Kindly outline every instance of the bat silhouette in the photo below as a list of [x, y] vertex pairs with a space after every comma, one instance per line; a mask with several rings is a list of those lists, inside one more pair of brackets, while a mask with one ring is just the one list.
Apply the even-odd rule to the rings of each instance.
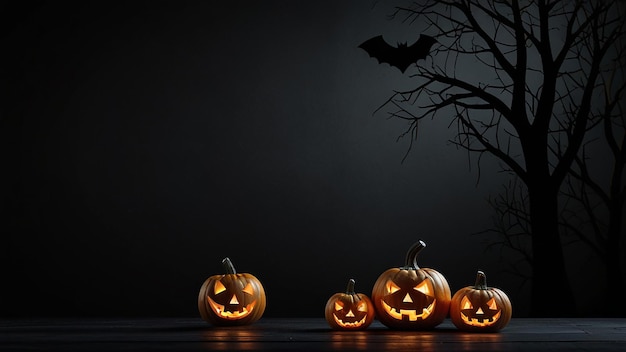
[[432, 46], [436, 41], [433, 37], [422, 34], [416, 42], [408, 47], [406, 43], [398, 43], [398, 47], [393, 47], [386, 42], [381, 35], [372, 38], [362, 43], [359, 47], [366, 51], [370, 57], [374, 57], [381, 63], [387, 63], [398, 68], [403, 73], [412, 64], [421, 59], [425, 59], [429, 53]]

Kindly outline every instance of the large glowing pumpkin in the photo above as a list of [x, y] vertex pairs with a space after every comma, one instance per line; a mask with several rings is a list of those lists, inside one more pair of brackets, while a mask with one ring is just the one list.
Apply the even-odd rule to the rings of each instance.
[[374, 307], [370, 299], [364, 294], [355, 292], [355, 279], [350, 279], [345, 293], [337, 293], [330, 297], [325, 308], [325, 318], [330, 327], [337, 330], [361, 330], [366, 328], [373, 322], [375, 315]]
[[478, 271], [476, 281], [474, 286], [468, 286], [461, 289], [456, 292], [451, 301], [450, 314], [451, 320], [458, 329], [466, 331], [483, 332], [493, 332], [498, 331], [507, 325], [511, 318], [512, 312], [511, 302], [506, 294], [498, 288], [487, 287], [486, 282], [486, 276], [482, 271]]
[[375, 283], [371, 297], [376, 310], [376, 315], [380, 322], [388, 327], [396, 329], [428, 329], [437, 326], [447, 317], [451, 299], [451, 292], [447, 281], [442, 274], [433, 269], [427, 268], [419, 268], [417, 261], [417, 255], [426, 245], [421, 239], [409, 249], [404, 267], [392, 268], [381, 274]]
[[252, 323], [258, 320], [262, 315], [265, 309], [266, 303], [266, 298], [264, 289], [260, 281], [253, 275], [246, 273], [237, 273], [232, 263], [229, 258], [225, 258], [222, 262], [226, 272], [224, 275], [215, 275], [207, 278], [201, 287], [198, 297], [198, 307], [201, 317], [206, 321], [215, 325], [243, 325]]

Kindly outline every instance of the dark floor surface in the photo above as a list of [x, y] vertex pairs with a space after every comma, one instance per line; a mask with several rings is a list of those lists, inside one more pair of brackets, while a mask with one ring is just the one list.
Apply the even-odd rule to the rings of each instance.
[[198, 318], [160, 318], [156, 319], [0, 319], [0, 351], [197, 351], [216, 350], [237, 351], [241, 350], [266, 351], [440, 351], [626, 351], [626, 319], [573, 318], [563, 319], [513, 319], [500, 333], [464, 333], [457, 330], [448, 319], [432, 331], [397, 331], [388, 329], [376, 321], [365, 331], [349, 332], [332, 331], [323, 319], [290, 319], [264, 318], [252, 325], [241, 327], [213, 327]]

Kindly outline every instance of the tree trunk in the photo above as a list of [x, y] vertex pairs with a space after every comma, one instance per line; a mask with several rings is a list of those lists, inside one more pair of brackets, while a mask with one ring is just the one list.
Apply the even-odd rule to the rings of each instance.
[[531, 301], [530, 314], [534, 317], [560, 317], [573, 315], [576, 310], [573, 293], [568, 277], [564, 259], [563, 249], [559, 232], [559, 222], [558, 196], [561, 183], [560, 180], [554, 180], [550, 173], [547, 155], [547, 128], [537, 128], [520, 138], [522, 142], [527, 169], [527, 176], [526, 183], [529, 199], [530, 224], [532, 241], [532, 264]]
[[609, 316], [623, 317], [626, 313], [626, 304], [624, 301], [624, 278], [625, 274], [622, 270], [620, 261], [621, 255], [619, 241], [611, 241], [610, 239], [609, 243], [616, 243], [613, 245], [609, 244], [607, 250], [606, 266], [607, 280], [607, 298], [606, 296], [607, 309], [606, 314]]
[[528, 185], [532, 238], [532, 276], [531, 299], [531, 316], [536, 317], [560, 317], [573, 315], [576, 311], [573, 294], [569, 281], [565, 265], [562, 245], [559, 234], [557, 193], [549, 184], [548, 179], [543, 182], [532, 182]]
[[[612, 197], [609, 206], [610, 217], [606, 248], [606, 262], [607, 285], [607, 301], [608, 305], [606, 313], [611, 316], [624, 316], [626, 313], [626, 304], [624, 301], [624, 286], [625, 274], [622, 269], [622, 265], [621, 261], [622, 255], [622, 248], [621, 237], [625, 235], [622, 233], [623, 211], [622, 202], [619, 195], [620, 187], [615, 187], [611, 195]], [[616, 184], [621, 187], [621, 182]], [[621, 171], [618, 176], [621, 177]], [[615, 177], [613, 182], [616, 182]]]

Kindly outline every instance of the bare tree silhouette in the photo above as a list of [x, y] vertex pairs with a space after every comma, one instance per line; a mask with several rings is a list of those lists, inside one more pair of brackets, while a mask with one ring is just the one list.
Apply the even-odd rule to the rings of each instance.
[[[624, 209], [626, 201], [626, 188], [624, 179], [626, 163], [626, 112], [623, 104], [626, 97], [626, 49], [625, 38], [620, 38], [614, 47], [614, 61], [605, 68], [597, 82], [603, 87], [603, 104], [598, 104], [603, 110], [590, 112], [597, 116], [593, 119], [599, 122], [595, 128], [601, 130], [598, 140], [590, 140], [583, 145], [573, 164], [561, 190], [560, 220], [561, 232], [567, 244], [582, 243], [604, 267], [604, 275], [599, 275], [594, 279], [598, 282], [597, 289], [604, 292], [604, 303], [588, 308], [596, 314], [622, 316], [626, 313], [626, 305], [618, 298], [625, 286], [626, 274], [622, 257], [626, 235], [624, 231]], [[528, 200], [524, 187], [515, 180], [506, 186], [500, 195], [489, 200], [496, 213], [494, 228], [487, 231], [496, 233], [498, 239], [488, 246], [499, 247], [500, 254], [509, 258], [507, 271], [522, 278], [522, 283], [530, 279], [528, 267], [533, 256], [530, 250]], [[610, 160], [611, 170], [603, 170], [599, 176], [589, 161], [598, 157], [587, 150], [598, 144], [605, 144], [607, 153], [601, 156]]]
[[[600, 140], [582, 146], [581, 151], [575, 158], [563, 188], [564, 201], [570, 206], [563, 209], [561, 220], [565, 235], [569, 234], [575, 239], [585, 244], [605, 266], [606, 294], [603, 315], [626, 315], [626, 304], [620, 299], [625, 285], [622, 257], [626, 235], [624, 231], [624, 217], [626, 201], [626, 183], [624, 179], [626, 164], [626, 107], [624, 103], [626, 96], [626, 38], [622, 38], [616, 45], [616, 60], [600, 76], [599, 85], [603, 92], [602, 103], [599, 110], [591, 112], [602, 130]], [[588, 155], [588, 146], [593, 147], [592, 143], [604, 143], [608, 152], [602, 156], [610, 161], [611, 171], [599, 175], [590, 163], [595, 158]]]
[[[592, 110], [593, 120], [599, 122], [593, 127], [601, 131], [596, 139], [591, 138], [582, 145], [560, 191], [560, 225], [565, 245], [581, 243], [604, 268], [604, 274], [594, 278], [598, 284], [595, 290], [601, 290], [605, 296], [602, 304], [595, 304], [587, 310], [606, 316], [625, 316], [626, 304], [619, 299], [626, 285], [626, 274], [623, 254], [626, 238], [624, 228], [626, 200], [626, 183], [624, 179], [626, 164], [626, 93], [626, 38], [622, 37], [615, 42], [609, 63], [605, 66], [598, 79], [602, 102], [595, 104], [599, 110]], [[495, 210], [494, 227], [484, 232], [496, 234], [497, 240], [490, 242], [489, 247], [495, 247], [506, 260], [508, 272], [520, 277], [523, 285], [530, 279], [529, 268], [532, 258], [529, 225], [528, 197], [525, 189], [517, 178], [505, 185], [502, 193], [490, 199], [490, 203]], [[606, 170], [599, 170], [590, 163], [599, 157], [609, 160], [603, 164], [611, 167]], [[626, 9], [625, 4], [618, 8], [624, 17]], [[597, 150], [600, 143], [605, 149]]]
[[[581, 155], [588, 131], [603, 123], [602, 111], [610, 110], [611, 101], [604, 99], [603, 77], [613, 68], [619, 53], [612, 49], [624, 34], [624, 23], [620, 16], [619, 1], [596, 1], [542, 0], [532, 1], [426, 0], [397, 8], [392, 17], [424, 24], [424, 33], [437, 39], [431, 60], [417, 66], [411, 73], [418, 83], [414, 89], [395, 92], [381, 107], [392, 117], [406, 120], [409, 124], [404, 134], [416, 139], [418, 124], [424, 118], [452, 117], [450, 124], [457, 127], [454, 144], [478, 155], [477, 162], [479, 166], [483, 155], [495, 156], [504, 169], [521, 181], [513, 190], [523, 195], [525, 212], [515, 213], [515, 207], [500, 213], [516, 223], [517, 235], [530, 234], [530, 243], [519, 242], [521, 256], [531, 263], [531, 315], [536, 316], [562, 316], [574, 314], [574, 299], [565, 266], [559, 222], [560, 217], [559, 198], [564, 182], [575, 165], [584, 165]], [[545, 292], [558, 292], [559, 299], [545, 300]], [[517, 236], [508, 236], [506, 240], [513, 241]]]

